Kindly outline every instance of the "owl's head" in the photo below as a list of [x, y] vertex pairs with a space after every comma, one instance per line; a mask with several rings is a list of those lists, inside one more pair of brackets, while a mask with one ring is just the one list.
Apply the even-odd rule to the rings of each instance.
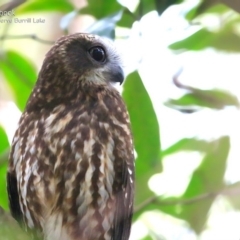
[[75, 81], [80, 81], [86, 83], [91, 83], [97, 85], [109, 84], [111, 82], [117, 82], [122, 83], [124, 79], [124, 75], [122, 70], [120, 57], [113, 43], [109, 40], [95, 35], [83, 33], [76, 33], [76, 34], [65, 36], [59, 39], [48, 53], [43, 65], [43, 69], [51, 71], [51, 68], [56, 69], [55, 74], [58, 74], [59, 81], [64, 78]]
[[55, 106], [64, 103], [77, 99], [85, 94], [95, 98], [101, 96], [98, 94], [109, 92], [108, 90], [113, 93], [116, 92], [110, 83], [113, 82], [117, 82], [122, 83], [124, 78], [123, 71], [121, 65], [121, 60], [113, 44], [110, 40], [98, 37], [96, 35], [81, 33], [71, 35], [62, 37], [55, 44], [46, 55], [46, 57], [41, 68], [38, 79], [28, 102], [28, 108], [43, 107]]

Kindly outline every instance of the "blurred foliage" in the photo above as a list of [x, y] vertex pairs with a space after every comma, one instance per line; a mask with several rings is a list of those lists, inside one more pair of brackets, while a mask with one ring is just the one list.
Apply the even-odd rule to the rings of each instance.
[[[136, 212], [134, 216], [134, 222], [145, 212], [149, 210], [158, 210], [175, 217], [186, 220], [194, 231], [199, 234], [204, 228], [210, 208], [217, 194], [213, 194], [224, 188], [232, 189], [235, 185], [225, 185], [224, 177], [230, 146], [229, 136], [224, 136], [210, 142], [193, 138], [184, 138], [167, 149], [161, 149], [160, 130], [161, 123], [157, 118], [149, 95], [142, 81], [137, 69], [131, 73], [128, 75], [124, 84], [123, 96], [129, 111], [137, 156], [136, 165]], [[58, 12], [63, 15], [62, 23], [66, 32], [72, 19], [78, 15], [87, 14], [92, 16], [97, 20], [87, 31], [111, 38], [115, 38], [115, 30], [116, 26], [131, 28], [134, 22], [138, 21], [149, 12], [154, 10], [160, 15], [173, 4], [181, 4], [185, 0], [140, 0], [133, 12], [115, 0], [89, 0], [86, 7], [78, 10], [69, 0], [29, 0], [16, 8], [16, 14], [44, 12]], [[239, 10], [234, 1], [202, 0], [185, 15], [186, 20], [193, 22], [198, 20], [205, 14], [212, 14], [223, 17], [231, 12], [232, 17], [226, 18], [217, 29], [210, 29], [206, 26], [200, 26], [199, 29], [186, 38], [171, 44], [170, 49], [177, 52], [188, 51], [200, 51], [210, 47], [220, 51], [231, 52], [240, 52], [240, 35], [235, 30], [240, 21]], [[189, 184], [181, 196], [177, 197], [171, 196], [167, 198], [155, 195], [148, 186], [148, 181], [151, 176], [162, 171], [162, 157], [182, 151], [199, 152], [204, 155], [200, 165], [192, 174]], [[11, 89], [14, 96], [14, 100], [19, 109], [23, 110], [37, 76], [35, 64], [21, 54], [10, 49], [4, 49], [0, 57], [0, 70], [2, 75]], [[234, 106], [239, 107], [239, 103], [236, 97], [226, 91], [217, 89], [203, 90], [177, 84], [176, 86], [188, 92], [178, 99], [170, 99], [164, 104], [174, 109], [191, 113], [196, 109], [207, 108], [219, 110], [227, 106]], [[9, 145], [4, 129], [0, 128], [0, 206], [7, 210], [7, 201], [5, 177], [7, 164], [7, 154], [9, 150]], [[0, 233], [6, 234], [6, 227], [4, 223], [12, 220], [2, 220], [6, 217], [2, 210], [0, 214]], [[229, 198], [233, 205], [239, 209], [239, 201], [234, 198]], [[9, 234], [5, 239], [12, 239], [12, 227]], [[143, 239], [154, 239], [150, 235]]]

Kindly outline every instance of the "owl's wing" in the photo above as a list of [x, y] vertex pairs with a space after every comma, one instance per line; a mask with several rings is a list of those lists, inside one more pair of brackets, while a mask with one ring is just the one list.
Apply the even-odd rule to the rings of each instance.
[[17, 185], [17, 181], [16, 177], [13, 173], [9, 172], [7, 174], [7, 190], [8, 194], [10, 211], [11, 211], [12, 215], [19, 223], [22, 227], [23, 221], [23, 215], [20, 207], [18, 190]]
[[133, 210], [133, 194], [134, 190], [133, 179], [133, 166], [129, 166], [125, 161], [122, 167], [122, 185], [121, 189], [117, 195], [116, 209], [114, 227], [113, 231], [112, 240], [128, 240], [129, 238], [130, 231], [131, 227], [131, 222]]

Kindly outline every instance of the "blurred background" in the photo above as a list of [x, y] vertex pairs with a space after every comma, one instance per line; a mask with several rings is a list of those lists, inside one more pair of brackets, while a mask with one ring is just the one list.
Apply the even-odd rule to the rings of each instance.
[[10, 1], [0, 0], [0, 11], [12, 11], [10, 15], [0, 16], [0, 207], [0, 239], [27, 239], [9, 215], [5, 178], [10, 145], [21, 113], [24, 109], [26, 102], [35, 82], [45, 55], [55, 41], [63, 35], [79, 32], [90, 32], [113, 39], [122, 55], [126, 80], [122, 87], [116, 86], [122, 94], [129, 111], [134, 138], [136, 159], [136, 182], [135, 207], [130, 240], [240, 240], [240, 114], [239, 107], [240, 85], [240, 2], [235, 0], [89, 0], [20, 0]]

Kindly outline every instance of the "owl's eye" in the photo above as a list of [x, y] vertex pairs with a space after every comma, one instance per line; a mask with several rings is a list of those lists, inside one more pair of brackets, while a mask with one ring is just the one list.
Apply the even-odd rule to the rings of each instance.
[[89, 52], [92, 58], [96, 61], [100, 62], [104, 62], [106, 58], [106, 55], [104, 49], [101, 47], [94, 47], [90, 49]]

